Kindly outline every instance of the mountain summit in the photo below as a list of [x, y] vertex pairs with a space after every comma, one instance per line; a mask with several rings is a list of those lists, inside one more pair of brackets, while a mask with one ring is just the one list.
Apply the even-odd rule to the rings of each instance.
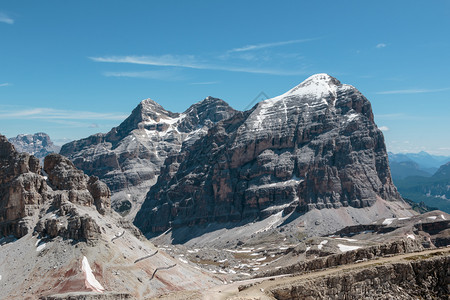
[[182, 143], [192, 143], [207, 132], [210, 127], [220, 120], [231, 117], [235, 112], [225, 101], [215, 98], [209, 97], [189, 107], [184, 113], [174, 113], [167, 110], [153, 100], [147, 99], [141, 101], [128, 117], [119, 126], [112, 128], [107, 134], [101, 133], [63, 145], [60, 153], [71, 159], [77, 168], [81, 169], [89, 175], [95, 175], [105, 182], [112, 191], [111, 203], [114, 209], [132, 220], [150, 187], [156, 182], [160, 169], [169, 153], [180, 151]]
[[144, 233], [155, 232], [191, 225], [237, 221], [249, 222], [276, 215], [276, 224], [280, 225], [291, 215], [291, 220], [301, 215], [296, 222], [302, 222], [310, 233], [321, 234], [332, 231], [347, 225], [370, 222], [383, 217], [411, 213], [392, 183], [383, 135], [374, 122], [371, 104], [356, 88], [342, 83], [325, 73], [312, 76], [283, 95], [260, 102], [249, 111], [236, 114], [231, 118], [218, 123], [192, 145], [184, 145], [179, 153], [169, 156], [156, 183], [150, 190], [140, 212], [136, 216], [135, 223]]

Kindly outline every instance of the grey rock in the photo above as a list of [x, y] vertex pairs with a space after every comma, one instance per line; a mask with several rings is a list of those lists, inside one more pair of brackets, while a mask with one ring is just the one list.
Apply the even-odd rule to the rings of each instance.
[[191, 145], [184, 145], [180, 152], [168, 156], [157, 183], [151, 188], [141, 209], [135, 219], [135, 223], [144, 233], [165, 231], [169, 228], [214, 222], [223, 222], [260, 219], [281, 211], [286, 215], [294, 211], [305, 212], [315, 209], [347, 207], [364, 208], [382, 200], [403, 202], [392, 182], [383, 135], [375, 124], [370, 102], [354, 87], [340, 83], [337, 79], [325, 74], [318, 74], [311, 77], [283, 95], [260, 102], [249, 111], [237, 113], [232, 117], [220, 122], [209, 130], [207, 134]]
[[336, 275], [331, 275], [315, 278], [308, 280], [300, 280], [290, 285], [285, 285], [273, 288], [270, 292], [274, 298], [279, 299], [406, 299], [448, 299], [448, 271], [450, 267], [450, 256], [442, 256], [428, 259], [420, 259], [413, 261], [400, 262], [356, 270], [349, 271]]
[[82, 170], [88, 175], [95, 176], [107, 184], [112, 192], [112, 205], [114, 209], [123, 215], [128, 214], [127, 218], [133, 218], [150, 187], [154, 184], [160, 173], [160, 169], [168, 155], [179, 151], [183, 143], [191, 144], [204, 135], [214, 123], [232, 116], [235, 112], [228, 104], [217, 98], [209, 97], [190, 107], [183, 113], [174, 113], [166, 110], [156, 102], [150, 99], [144, 100], [137, 106], [126, 120], [106, 134], [100, 133], [87, 138], [71, 142], [62, 146], [61, 153], [71, 159], [76, 167]]
[[[58, 154], [50, 154], [45, 158], [44, 167], [48, 179], [41, 174], [41, 169], [38, 158], [26, 153], [18, 153], [13, 146], [5, 137], [0, 135], [0, 237], [11, 235], [20, 238], [33, 230], [37, 233], [53, 238], [59, 236], [76, 240], [84, 240], [90, 243], [95, 242], [100, 235], [100, 228], [92, 217], [79, 211], [77, 205], [89, 207], [94, 206], [99, 213], [105, 214], [110, 212], [110, 192], [107, 186], [95, 177], [89, 177], [75, 167], [71, 161]], [[40, 216], [50, 210], [54, 215], [48, 219]]]
[[60, 147], [55, 145], [51, 140], [49, 136], [45, 133], [39, 132], [41, 133], [36, 133], [32, 135], [30, 134], [19, 134], [18, 136], [8, 139], [15, 147], [18, 152], [25, 152], [34, 156], [42, 160], [46, 156], [51, 153], [59, 153]]

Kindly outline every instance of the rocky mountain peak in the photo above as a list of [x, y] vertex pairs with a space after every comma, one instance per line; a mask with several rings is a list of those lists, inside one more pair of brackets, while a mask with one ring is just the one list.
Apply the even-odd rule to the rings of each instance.
[[18, 152], [25, 152], [30, 154], [42, 160], [44, 157], [50, 153], [59, 153], [60, 147], [53, 144], [49, 136], [46, 133], [41, 132], [33, 134], [20, 134], [15, 137], [8, 139], [15, 147]]
[[[355, 209], [364, 208], [377, 209], [375, 202], [383, 206], [383, 201], [396, 202], [401, 208], [404, 204], [392, 182], [382, 132], [375, 126], [370, 102], [355, 87], [341, 84], [337, 79], [325, 74], [318, 74], [309, 78], [283, 95], [263, 101], [250, 110], [218, 123], [193, 144], [184, 144], [178, 155], [166, 161], [157, 182], [150, 190], [140, 212], [136, 215], [135, 222], [143, 232], [160, 232], [173, 227], [211, 222], [222, 222], [252, 220], [278, 214], [288, 215], [294, 211], [301, 214], [315, 210], [338, 209], [346, 215]], [[330, 230], [325, 226], [321, 229]]]
[[341, 85], [341, 82], [337, 79], [336, 78], [329, 75], [330, 74], [322, 73], [317, 73], [319, 74], [315, 74], [309, 77], [300, 84], [305, 85], [312, 82], [319, 83], [319, 82], [323, 82], [330, 85]]
[[81, 140], [70, 142], [62, 147], [61, 154], [72, 160], [75, 166], [90, 175], [97, 176], [106, 183], [113, 193], [112, 200], [114, 209], [131, 218], [138, 208], [150, 186], [155, 183], [165, 159], [172, 153], [177, 153], [184, 142], [193, 143], [207, 132], [215, 123], [232, 116], [236, 112], [226, 102], [217, 98], [209, 97], [191, 106], [184, 113], [174, 113], [167, 110], [153, 100], [147, 99], [141, 101], [126, 120], [106, 134], [97, 134]]
[[335, 94], [338, 87], [342, 85], [339, 80], [325, 73], [317, 74], [311, 76], [295, 87], [283, 95], [286, 96], [315, 96], [316, 98], [320, 98], [331, 93]]

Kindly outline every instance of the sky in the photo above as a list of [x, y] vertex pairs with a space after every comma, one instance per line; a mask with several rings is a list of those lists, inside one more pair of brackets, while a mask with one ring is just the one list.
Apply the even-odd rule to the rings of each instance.
[[98, 132], [106, 132], [120, 124], [143, 99], [152, 98], [169, 111], [182, 112], [191, 105], [209, 96], [221, 98], [238, 110], [249, 109], [261, 93], [270, 97], [279, 96], [315, 73], [327, 73], [344, 83], [354, 85], [371, 101], [377, 125], [384, 133], [388, 150], [396, 153], [426, 151], [433, 154], [450, 155], [450, 1], [195, 1], [101, 1], [49, 1], [1, 0], [0, 5], [0, 133], [9, 137], [24, 133], [46, 132], [58, 144], [85, 137]]

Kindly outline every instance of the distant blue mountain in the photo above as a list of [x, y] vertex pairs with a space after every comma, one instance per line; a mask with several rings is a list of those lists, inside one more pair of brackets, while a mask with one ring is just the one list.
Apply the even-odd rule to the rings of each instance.
[[[388, 153], [392, 177], [396, 186], [402, 197], [407, 198], [417, 203], [422, 202], [429, 206], [435, 207], [450, 214], [450, 157], [442, 156], [437, 156], [431, 155], [425, 152], [421, 152], [416, 154], [398, 154]], [[428, 172], [432, 168], [437, 169], [434, 173]], [[435, 167], [438, 162], [442, 162], [438, 169]]]
[[388, 154], [393, 180], [405, 178], [409, 176], [420, 176], [429, 177], [433, 175], [441, 166], [450, 161], [450, 156], [439, 156], [430, 154], [423, 151], [418, 153], [396, 153], [388, 152]]

